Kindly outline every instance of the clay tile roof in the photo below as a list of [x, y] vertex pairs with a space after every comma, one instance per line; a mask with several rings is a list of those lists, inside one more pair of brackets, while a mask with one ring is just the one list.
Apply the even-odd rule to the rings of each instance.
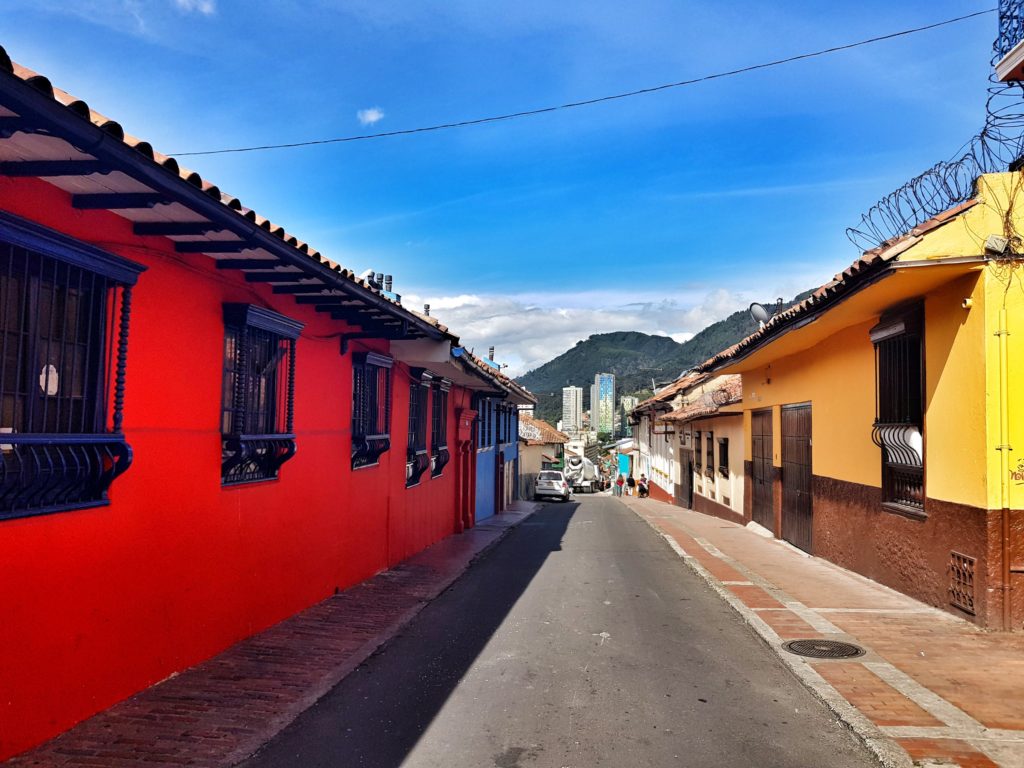
[[536, 396], [516, 381], [503, 373], [497, 368], [466, 350], [464, 350], [461, 357], [466, 360], [480, 373], [486, 378], [490, 378], [498, 387], [515, 393], [530, 403], [536, 404], [537, 400]]
[[570, 438], [546, 422], [528, 415], [524, 413], [520, 413], [519, 420], [521, 426], [532, 427], [536, 429], [540, 435], [539, 439], [530, 438], [525, 440], [526, 445], [561, 444], [567, 443]]
[[882, 272], [901, 254], [919, 242], [924, 234], [951, 221], [977, 204], [980, 200], [972, 198], [936, 215], [903, 235], [891, 239], [873, 249], [866, 251], [845, 270], [820, 287], [809, 297], [787, 309], [772, 316], [764, 326], [739, 342], [721, 351], [696, 367], [698, 371], [711, 372], [750, 352], [787, 331], [794, 322], [822, 311], [835, 301], [860, 287]]
[[664, 407], [680, 392], [694, 385], [706, 378], [708, 374], [687, 372], [651, 397], [638, 404], [634, 411], [656, 410], [659, 406]]
[[[310, 258], [313, 262], [325, 265], [346, 279], [377, 295], [380, 299], [394, 305], [399, 312], [408, 313], [407, 309], [384, 292], [363, 281], [356, 279], [352, 272], [323, 257], [313, 248], [287, 232], [284, 228], [264, 218], [245, 206], [239, 199], [225, 193], [219, 187], [196, 172], [183, 166], [174, 158], [156, 151], [150, 143], [126, 133], [119, 123], [94, 110], [85, 102], [60, 89], [54, 87], [47, 78], [19, 64], [12, 62], [5, 49], [0, 45], [0, 72], [8, 73], [60, 104], [79, 117], [88, 121], [111, 136], [220, 203], [240, 216], [258, 226]], [[446, 327], [433, 323], [443, 332], [447, 333]]]
[[681, 423], [702, 417], [718, 414], [721, 407], [740, 402], [742, 398], [742, 377], [737, 374], [726, 376], [720, 386], [703, 394], [693, 402], [659, 417], [658, 421]]

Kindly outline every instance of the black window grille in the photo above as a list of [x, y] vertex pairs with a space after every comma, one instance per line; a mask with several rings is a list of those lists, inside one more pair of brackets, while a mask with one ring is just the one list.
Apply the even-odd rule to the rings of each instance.
[[108, 503], [107, 491], [112, 483], [131, 464], [131, 452], [122, 431], [131, 289], [143, 268], [17, 218], [0, 213], [0, 468], [0, 519], [91, 507]]
[[720, 475], [725, 478], [729, 478], [729, 438], [718, 438], [718, 471]]
[[871, 436], [881, 450], [882, 466], [882, 503], [895, 510], [912, 514], [923, 514], [924, 504], [923, 449], [923, 405], [924, 401], [923, 358], [923, 312], [919, 305], [907, 310], [885, 314], [869, 334], [875, 347], [876, 369], [876, 418]]
[[706, 432], [706, 465], [703, 473], [708, 477], [713, 477], [715, 468], [714, 461], [714, 439], [713, 432]]
[[392, 358], [376, 353], [369, 352], [355, 355], [353, 361], [352, 467], [356, 469], [377, 464], [380, 456], [390, 448], [391, 374]]
[[702, 458], [703, 445], [700, 431], [694, 431], [694, 468], [699, 474], [703, 466]]
[[413, 380], [410, 384], [407, 446], [406, 483], [407, 487], [417, 485], [430, 463], [426, 442], [426, 429], [428, 417], [428, 397], [433, 376], [422, 369], [412, 369]]
[[431, 435], [430, 445], [431, 451], [431, 473], [433, 477], [441, 476], [444, 468], [450, 460], [450, 455], [447, 443], [448, 399], [450, 386], [450, 382], [443, 379], [437, 383], [432, 402]]
[[296, 447], [293, 429], [295, 357], [296, 343], [302, 324], [266, 309], [245, 304], [226, 304], [224, 308], [225, 341], [222, 409], [222, 484], [230, 485], [276, 479], [282, 465], [294, 455]]

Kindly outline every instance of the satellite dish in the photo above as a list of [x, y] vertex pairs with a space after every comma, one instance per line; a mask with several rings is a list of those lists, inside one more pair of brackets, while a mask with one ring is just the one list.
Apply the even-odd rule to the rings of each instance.
[[771, 318], [771, 314], [767, 308], [760, 304], [755, 302], [749, 306], [749, 312], [751, 316], [759, 325], [759, 327], [763, 327], [766, 322]]

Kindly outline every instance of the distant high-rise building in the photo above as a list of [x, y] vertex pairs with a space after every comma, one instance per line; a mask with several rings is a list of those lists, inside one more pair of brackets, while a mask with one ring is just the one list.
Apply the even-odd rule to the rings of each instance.
[[562, 431], [569, 435], [573, 435], [579, 432], [583, 426], [583, 387], [569, 386], [562, 389]]
[[632, 437], [632, 427], [629, 421], [629, 415], [632, 410], [636, 408], [639, 403], [639, 399], [635, 396], [625, 395], [620, 398], [620, 416], [621, 420], [620, 435], [627, 437]]
[[610, 373], [599, 373], [595, 375], [594, 384], [591, 388], [591, 429], [599, 433], [613, 433], [615, 417], [615, 375]]

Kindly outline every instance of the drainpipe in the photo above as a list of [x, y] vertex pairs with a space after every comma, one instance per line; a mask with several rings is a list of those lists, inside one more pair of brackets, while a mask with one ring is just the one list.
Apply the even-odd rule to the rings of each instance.
[[1010, 602], [1011, 578], [1010, 552], [1009, 453], [1011, 449], [1009, 443], [1008, 366], [1008, 344], [1007, 311], [1004, 303], [999, 312], [998, 330], [999, 380], [999, 434], [1000, 470], [1001, 539], [1002, 593], [1002, 629], [1011, 630], [1011, 606]]

